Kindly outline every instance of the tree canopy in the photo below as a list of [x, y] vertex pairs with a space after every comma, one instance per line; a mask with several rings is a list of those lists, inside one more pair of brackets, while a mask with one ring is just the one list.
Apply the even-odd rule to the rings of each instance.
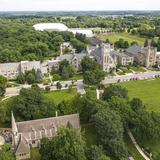
[[85, 153], [85, 143], [79, 130], [77, 130], [71, 127], [72, 128], [62, 128], [59, 130], [58, 131], [57, 136], [51, 139], [52, 140], [44, 139], [43, 138], [41, 145], [40, 152], [42, 156], [42, 160], [80, 160], [86, 160]]

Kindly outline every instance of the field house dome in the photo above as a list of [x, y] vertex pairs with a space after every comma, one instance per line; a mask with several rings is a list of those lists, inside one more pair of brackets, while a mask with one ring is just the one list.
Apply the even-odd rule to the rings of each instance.
[[45, 31], [68, 31], [68, 27], [65, 25], [61, 23], [38, 23], [40, 24], [35, 24], [33, 27], [36, 29], [34, 30]]

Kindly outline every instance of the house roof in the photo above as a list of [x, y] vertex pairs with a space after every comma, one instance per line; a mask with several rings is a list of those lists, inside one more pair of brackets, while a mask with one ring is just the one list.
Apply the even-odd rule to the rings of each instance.
[[87, 54], [78, 53], [80, 54], [65, 54], [58, 57], [57, 58], [58, 60], [62, 60], [61, 61], [66, 59], [66, 60], [70, 62], [74, 57], [76, 57], [80, 60], [84, 58], [86, 55]]
[[137, 46], [138, 45], [134, 45], [130, 47], [131, 48], [126, 49], [126, 52], [130, 54], [136, 55], [142, 51], [143, 47]]
[[71, 114], [73, 115], [69, 115], [54, 117], [48, 118], [35, 120], [19, 122], [16, 123], [18, 131], [21, 135], [19, 143], [16, 150], [16, 154], [27, 153], [30, 151], [29, 144], [30, 141], [35, 140], [39, 140], [45, 137], [46, 138], [50, 138], [56, 136], [56, 134], [57, 128], [66, 127], [69, 122], [74, 128], [80, 129], [80, 125], [79, 114]]
[[25, 140], [21, 140], [17, 148], [16, 153], [16, 154], [29, 153], [30, 152], [30, 148], [29, 145]]
[[35, 120], [20, 122], [15, 123], [17, 124], [18, 132], [22, 133], [31, 132], [29, 131], [33, 130], [37, 131], [40, 130], [44, 127], [46, 129], [52, 128], [51, 127], [54, 123], [58, 129], [58, 127], [61, 127], [66, 126], [69, 121], [73, 126], [75, 128], [80, 128], [79, 117], [79, 115], [77, 114], [71, 114], [73, 115], [69, 115], [54, 117], [48, 118]]
[[96, 45], [100, 45], [102, 42], [102, 41], [94, 37], [89, 37], [91, 38], [87, 38], [87, 41], [93, 45], [96, 46]]

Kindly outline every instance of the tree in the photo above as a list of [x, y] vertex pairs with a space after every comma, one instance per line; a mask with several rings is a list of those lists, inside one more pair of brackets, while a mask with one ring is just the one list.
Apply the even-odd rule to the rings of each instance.
[[104, 71], [102, 69], [99, 65], [99, 64], [95, 62], [95, 61], [90, 58], [86, 56], [87, 57], [84, 57], [81, 63], [83, 74], [84, 83], [89, 85], [98, 84], [104, 79], [105, 75]]
[[63, 68], [69, 66], [69, 62], [65, 59], [66, 60], [61, 61], [59, 65], [59, 73], [61, 74], [63, 70]]
[[71, 42], [74, 48], [76, 48], [76, 51], [79, 53], [85, 50], [86, 50], [86, 44], [82, 42], [81, 41], [76, 39], [77, 38], [75, 38], [71, 40]]
[[11, 146], [9, 144], [5, 144], [5, 146], [4, 144], [0, 150], [0, 160], [16, 160], [15, 156], [12, 150], [11, 151]]
[[62, 84], [59, 82], [57, 82], [56, 85], [57, 89], [61, 89], [62, 88]]
[[128, 41], [124, 41], [124, 49], [128, 48], [129, 46], [129, 42]]
[[105, 75], [104, 71], [100, 70], [101, 69], [97, 69], [93, 71], [88, 71], [83, 74], [83, 80], [85, 84], [92, 85], [99, 85], [102, 80], [104, 79]]
[[131, 41], [131, 46], [136, 45], [138, 46], [138, 42], [137, 41], [133, 41], [132, 43]]
[[148, 47], [149, 46], [149, 42], [147, 38], [144, 43], [144, 47]]
[[76, 71], [74, 66], [72, 65], [68, 65], [67, 67], [63, 67], [63, 69], [61, 75], [63, 79], [67, 79], [73, 77], [74, 76]]
[[21, 89], [20, 94], [20, 95], [16, 97], [15, 96], [11, 104], [11, 111], [12, 109], [18, 121], [28, 120], [32, 120], [36, 119], [45, 118], [51, 117], [55, 115], [55, 105], [54, 103], [50, 101], [45, 99], [45, 97], [43, 97], [42, 92], [39, 87], [32, 87], [34, 88], [26, 89]]
[[4, 77], [0, 75], [0, 96], [3, 96], [5, 93], [7, 85], [7, 79]]
[[101, 146], [92, 145], [90, 148], [89, 147], [86, 153], [87, 160], [110, 160], [110, 158], [105, 155], [103, 150]]
[[82, 42], [86, 42], [86, 35], [85, 34], [77, 33], [75, 34], [75, 38], [81, 41]]
[[85, 155], [85, 141], [84, 141], [80, 132], [80, 131], [71, 127], [67, 128], [63, 128], [59, 129], [56, 137], [50, 140], [46, 139], [43, 139], [41, 143], [41, 145], [40, 152], [42, 156], [42, 160], [80, 160], [86, 160]]
[[107, 37], [106, 42], [106, 43], [110, 43], [109, 39]]
[[103, 95], [103, 99], [107, 101], [108, 100], [112, 98], [114, 96], [120, 97], [121, 98], [128, 99], [128, 93], [127, 89], [122, 87], [122, 86], [115, 85], [111, 85], [107, 87], [104, 91]]
[[151, 42], [151, 46], [153, 47], [157, 47], [157, 44], [154, 38], [153, 38]]
[[43, 77], [42, 73], [40, 69], [37, 69], [36, 76], [36, 81], [40, 82], [43, 78]]
[[93, 60], [87, 56], [86, 56], [82, 59], [81, 63], [82, 71], [84, 72], [88, 71], [92, 71], [96, 69], [96, 68], [100, 68], [100, 66]]
[[36, 78], [34, 74], [30, 72], [30, 73], [27, 74], [26, 79], [26, 80], [28, 84], [32, 84], [36, 82]]
[[25, 75], [23, 73], [19, 73], [16, 78], [17, 83], [22, 84], [26, 83], [25, 82]]
[[119, 160], [123, 158], [127, 158], [128, 154], [127, 152], [127, 148], [125, 146], [123, 139], [123, 135], [124, 131], [120, 116], [113, 111], [107, 108], [103, 109], [101, 109], [93, 116], [93, 120], [95, 123], [95, 131], [96, 131], [99, 143], [103, 146], [104, 149], [108, 154], [110, 156], [117, 160]]
[[145, 107], [141, 100], [137, 98], [134, 98], [130, 103], [132, 110], [132, 114], [130, 114], [130, 119], [129, 126], [132, 130], [132, 131], [136, 137], [137, 138], [142, 140], [143, 138], [144, 140], [151, 139], [155, 139], [153, 140], [159, 139], [160, 135], [160, 126], [158, 125], [160, 122], [160, 118], [159, 114], [155, 113], [150, 113], [145, 110]]
[[130, 117], [132, 113], [132, 110], [130, 105], [126, 99], [117, 97], [113, 97], [109, 100], [108, 101], [108, 102], [110, 109], [114, 111], [121, 117], [124, 127], [127, 128], [129, 126], [130, 122]]

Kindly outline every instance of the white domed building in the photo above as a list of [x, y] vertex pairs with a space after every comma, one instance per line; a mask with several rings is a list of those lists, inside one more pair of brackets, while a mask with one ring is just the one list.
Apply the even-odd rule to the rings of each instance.
[[84, 34], [88, 37], [92, 37], [93, 35], [93, 33], [91, 29], [87, 29], [75, 28], [70, 28], [72, 29], [69, 28], [65, 25], [61, 23], [38, 23], [40, 24], [36, 24], [33, 26], [35, 30], [40, 31], [51, 31], [49, 32], [56, 31], [61, 32], [65, 31], [72, 32], [74, 34], [78, 33], [83, 34]]
[[61, 31], [59, 32], [64, 31], [68, 31], [68, 27], [61, 23], [38, 23], [40, 24], [35, 24], [33, 27], [36, 29], [34, 30], [43, 31]]

